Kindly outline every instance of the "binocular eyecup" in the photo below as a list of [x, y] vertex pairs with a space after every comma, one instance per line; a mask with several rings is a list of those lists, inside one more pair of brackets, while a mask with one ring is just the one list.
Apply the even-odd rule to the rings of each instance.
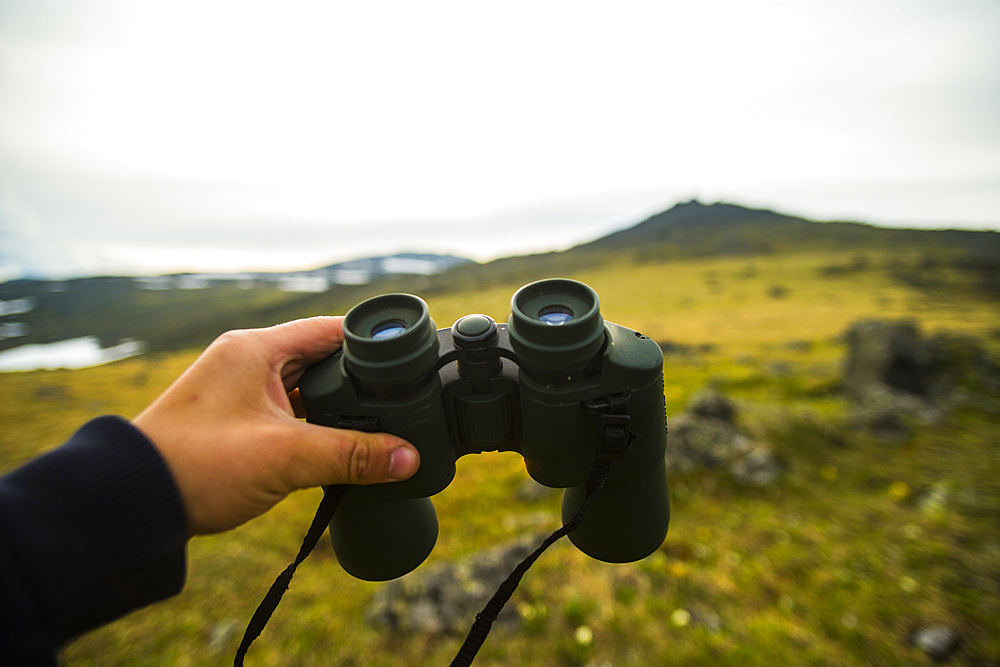
[[438, 358], [439, 341], [434, 321], [430, 317], [427, 304], [417, 296], [406, 294], [386, 294], [369, 299], [350, 310], [344, 320], [344, 356], [348, 369], [366, 390], [378, 396], [406, 393], [413, 383], [419, 383], [433, 370]]
[[586, 368], [601, 350], [605, 339], [604, 321], [600, 313], [600, 301], [596, 292], [586, 284], [566, 279], [549, 279], [526, 285], [516, 292], [511, 301], [511, 314], [508, 322], [511, 345], [520, 362], [522, 370], [532, 375], [561, 374]]

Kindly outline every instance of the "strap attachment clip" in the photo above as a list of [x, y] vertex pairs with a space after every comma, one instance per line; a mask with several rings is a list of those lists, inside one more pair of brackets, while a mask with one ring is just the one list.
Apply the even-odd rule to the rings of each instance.
[[589, 413], [601, 416], [601, 440], [598, 446], [597, 460], [608, 461], [622, 460], [626, 457], [631, 444], [638, 436], [630, 430], [631, 420], [628, 410], [628, 401], [631, 394], [627, 390], [621, 393], [582, 401], [583, 408]]

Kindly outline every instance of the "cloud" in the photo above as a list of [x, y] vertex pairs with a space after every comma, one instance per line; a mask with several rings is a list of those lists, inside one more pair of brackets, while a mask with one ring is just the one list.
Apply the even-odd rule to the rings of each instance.
[[[742, 2], [666, 3], [626, 0], [611, 6], [574, 2], [510, 2], [498, 7], [457, 2], [345, 4], [291, 0], [280, 7], [232, 0], [91, 0], [5, 0], [0, 6], [0, 179], [9, 189], [3, 218], [20, 250], [4, 250], [13, 265], [148, 267], [154, 262], [180, 263], [186, 247], [191, 261], [233, 265], [239, 256], [284, 264], [327, 247], [353, 255], [404, 245], [426, 249], [434, 242], [486, 256], [500, 249], [558, 247], [691, 195], [792, 210], [808, 216], [982, 226], [1000, 209], [1000, 6], [993, 2]], [[524, 233], [493, 235], [493, 228], [522, 229]]]
[[[0, 281], [28, 276], [44, 266], [48, 269], [65, 265], [64, 253], [57, 249], [59, 241], [52, 242], [48, 239], [41, 218], [20, 198], [11, 184], [0, 182]], [[78, 271], [81, 267], [73, 267]]]

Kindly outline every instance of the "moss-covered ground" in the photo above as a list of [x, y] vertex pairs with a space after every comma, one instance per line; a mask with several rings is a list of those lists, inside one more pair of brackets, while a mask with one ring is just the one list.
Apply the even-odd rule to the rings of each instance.
[[[711, 384], [738, 402], [740, 427], [777, 450], [788, 470], [775, 487], [743, 488], [716, 472], [671, 478], [673, 514], [669, 536], [659, 551], [637, 564], [611, 565], [590, 560], [564, 541], [542, 556], [513, 598], [521, 619], [519, 627], [494, 631], [476, 665], [928, 665], [932, 661], [910, 642], [914, 630], [934, 624], [948, 625], [963, 637], [953, 664], [1000, 664], [1000, 406], [996, 395], [978, 394], [937, 423], [918, 424], [907, 437], [887, 443], [850, 427], [849, 405], [839, 391], [842, 334], [854, 320], [870, 317], [914, 319], [925, 332], [956, 331], [974, 335], [997, 354], [1000, 307], [944, 262], [928, 284], [901, 282], [899, 268], [924, 261], [904, 253], [828, 253], [665, 262], [613, 262], [573, 273], [601, 293], [604, 316], [664, 343], [668, 414], [680, 413], [693, 393]], [[292, 560], [320, 496], [318, 490], [295, 494], [265, 516], [225, 535], [197, 538], [190, 543], [188, 583], [183, 593], [78, 639], [63, 653], [66, 665], [216, 665], [230, 662], [247, 621], [274, 577]], [[248, 656], [248, 665], [382, 665], [393, 667], [449, 664], [463, 637], [386, 634], [365, 624], [363, 611], [378, 585], [358, 581], [342, 572], [325, 540], [298, 572], [280, 607]], [[0, 470], [6, 470], [59, 443], [88, 418], [109, 412], [133, 417], [191, 362], [195, 351], [142, 357], [92, 369], [0, 375]], [[462, 556], [527, 531], [539, 532], [557, 527], [559, 495], [532, 502], [515, 501], [515, 490], [526, 474], [517, 455], [486, 454], [461, 459], [456, 481], [435, 499], [441, 532], [431, 562]], [[478, 290], [426, 296], [439, 327], [471, 311], [506, 319], [510, 295], [520, 285], [512, 282]]]

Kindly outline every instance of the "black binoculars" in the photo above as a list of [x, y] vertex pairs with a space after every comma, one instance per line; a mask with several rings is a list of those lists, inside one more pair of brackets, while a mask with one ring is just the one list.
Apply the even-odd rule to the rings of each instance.
[[423, 299], [406, 293], [377, 296], [352, 308], [344, 318], [344, 347], [303, 374], [299, 386], [308, 421], [339, 428], [387, 432], [406, 439], [420, 451], [419, 471], [406, 481], [348, 487], [329, 526], [333, 546], [342, 568], [359, 579], [382, 582], [411, 572], [428, 557], [437, 539], [438, 522], [430, 497], [446, 488], [454, 477], [458, 457], [488, 451], [515, 451], [523, 456], [528, 474], [543, 486], [565, 489], [562, 504], [563, 522], [572, 518], [583, 502], [589, 473], [596, 459], [613, 460], [606, 483], [569, 539], [585, 554], [606, 562], [632, 562], [652, 554], [666, 538], [670, 514], [665, 464], [666, 430], [662, 353], [657, 343], [634, 331], [602, 320], [597, 292], [578, 280], [551, 279], [525, 285], [514, 295], [508, 324], [498, 324], [487, 315], [473, 314], [458, 319], [450, 329], [437, 330]]

